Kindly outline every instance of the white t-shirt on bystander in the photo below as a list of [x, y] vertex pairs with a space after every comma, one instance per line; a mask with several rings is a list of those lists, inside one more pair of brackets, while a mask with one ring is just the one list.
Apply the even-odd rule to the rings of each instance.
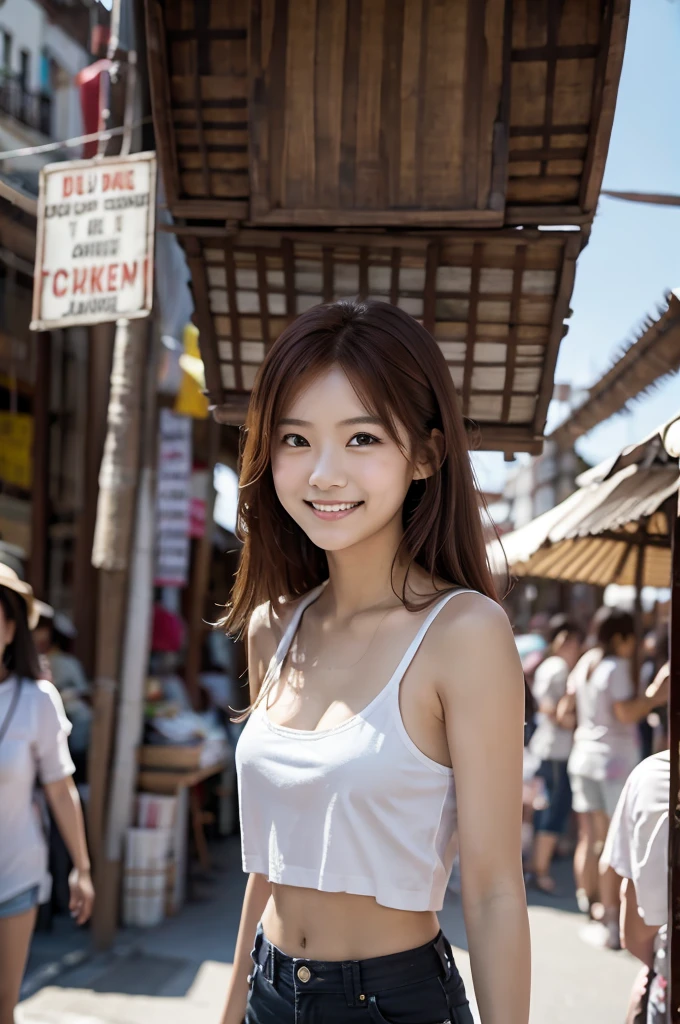
[[[44, 902], [50, 897], [51, 881], [47, 866], [48, 856], [47, 845], [33, 798], [36, 779], [45, 785], [72, 775], [75, 770], [69, 751], [67, 739], [71, 729], [60, 695], [51, 682], [24, 680], [21, 685], [18, 702], [0, 745], [0, 904], [35, 886], [39, 886], [39, 901]], [[0, 726], [4, 722], [12, 704], [18, 683], [14, 676], [0, 684]]]
[[611, 820], [602, 859], [614, 869], [619, 876], [632, 880], [635, 886], [639, 912], [647, 925], [660, 927], [656, 945], [657, 953], [655, 967], [658, 973], [664, 974], [664, 946], [668, 917], [668, 845], [670, 774], [670, 751], [664, 751], [644, 759], [630, 774]]
[[575, 694], [577, 725], [568, 766], [569, 773], [599, 781], [612, 780], [624, 780], [641, 758], [637, 725], [620, 723], [614, 713], [613, 704], [631, 699], [636, 693], [628, 659], [611, 656], [601, 657], [600, 651], [595, 648], [583, 654], [568, 678], [568, 692]]
[[[543, 760], [560, 760], [567, 761], [572, 747], [573, 732], [560, 726], [546, 714], [537, 711], [537, 727], [529, 743], [529, 748], [533, 754]], [[567, 662], [559, 656], [550, 656], [537, 667], [534, 677], [532, 692], [537, 704], [547, 704], [555, 711], [561, 698], [566, 694], [569, 671]]]

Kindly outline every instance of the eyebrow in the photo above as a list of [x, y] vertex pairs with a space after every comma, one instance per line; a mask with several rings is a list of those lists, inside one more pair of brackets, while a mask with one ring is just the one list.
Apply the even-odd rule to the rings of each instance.
[[[340, 421], [336, 426], [350, 426], [363, 424], [382, 425], [382, 421], [379, 417], [369, 416], [359, 416]], [[312, 427], [313, 423], [299, 419], [288, 418], [284, 418], [279, 421], [279, 425], [307, 427]]]

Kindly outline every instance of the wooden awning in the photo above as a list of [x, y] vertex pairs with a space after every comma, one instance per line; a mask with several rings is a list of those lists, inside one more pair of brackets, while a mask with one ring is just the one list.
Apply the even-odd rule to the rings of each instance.
[[[208, 387], [224, 418], [240, 417], [258, 364], [283, 325], [313, 303], [346, 295], [373, 295], [395, 301], [428, 325], [442, 345], [469, 416], [479, 423], [485, 447], [539, 451], [556, 358], [572, 289], [574, 260], [587, 238], [599, 193], [613, 116], [627, 23], [628, 0], [394, 0], [205, 0], [146, 0], [149, 65], [156, 137], [169, 207], [190, 260]], [[550, 225], [573, 228], [572, 233], [526, 230]]]

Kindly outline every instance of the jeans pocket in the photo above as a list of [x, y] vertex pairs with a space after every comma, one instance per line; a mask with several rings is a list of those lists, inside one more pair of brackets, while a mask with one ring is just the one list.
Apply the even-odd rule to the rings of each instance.
[[431, 981], [411, 986], [405, 986], [369, 996], [368, 1004], [369, 1020], [375, 1024], [458, 1024], [451, 1016], [446, 997], [437, 978]]

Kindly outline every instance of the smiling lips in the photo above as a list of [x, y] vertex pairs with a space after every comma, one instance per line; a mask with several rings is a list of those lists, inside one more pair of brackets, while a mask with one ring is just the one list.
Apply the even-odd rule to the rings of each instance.
[[317, 517], [326, 520], [334, 520], [346, 517], [363, 504], [363, 502], [349, 503], [343, 503], [339, 502], [333, 503], [324, 503], [307, 501], [306, 503], [312, 510]]

